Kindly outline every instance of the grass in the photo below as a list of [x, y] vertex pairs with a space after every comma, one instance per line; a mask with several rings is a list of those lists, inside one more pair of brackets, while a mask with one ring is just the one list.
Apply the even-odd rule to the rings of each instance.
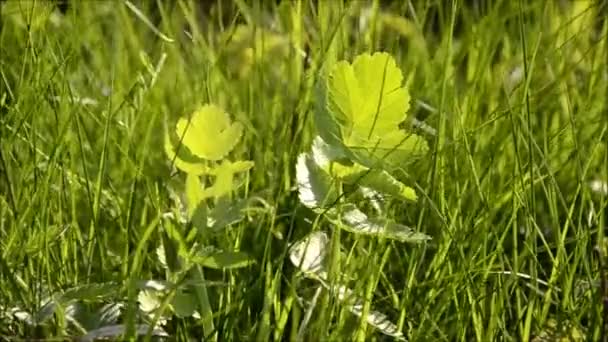
[[245, 220], [216, 235], [203, 237], [202, 244], [247, 252], [256, 262], [248, 267], [222, 270], [197, 267], [202, 318], [170, 314], [162, 328], [174, 341], [207, 336], [221, 340], [296, 340], [299, 330], [305, 340], [386, 339], [380, 332], [364, 325], [329, 294], [322, 292], [305, 326], [301, 327], [316, 288], [311, 281], [301, 279], [288, 259], [288, 246], [311, 229], [315, 216], [298, 202], [294, 169], [299, 152], [307, 151], [314, 136], [314, 85], [325, 65], [366, 52], [385, 51], [396, 57], [412, 96], [410, 115], [428, 127], [420, 130], [432, 148], [428, 157], [407, 166], [400, 175], [418, 190], [418, 203], [391, 202], [391, 217], [433, 237], [426, 244], [409, 244], [335, 233], [349, 256], [339, 267], [352, 277], [353, 288], [393, 321], [409, 340], [534, 340], [605, 340], [603, 303], [607, 295], [601, 281], [606, 249], [606, 192], [589, 187], [592, 181], [608, 182], [607, 50], [606, 2], [510, 1], [413, 1], [386, 5], [379, 2], [300, 1], [282, 2], [217, 1], [206, 10], [185, 0], [145, 7], [142, 2], [73, 2], [64, 16], [44, 2], [8, 2], [1, 4], [0, 61], [0, 335], [2, 339], [68, 339], [111, 324], [125, 324], [128, 337], [135, 337], [136, 325], [149, 320], [138, 310], [139, 281], [171, 278], [155, 252], [168, 234], [162, 215], [176, 207], [170, 193], [183, 191], [184, 177], [172, 169], [163, 149], [164, 132], [205, 102], [218, 104], [245, 126], [244, 135], [231, 157], [255, 162], [237, 196], [254, 196], [267, 204], [249, 211]]

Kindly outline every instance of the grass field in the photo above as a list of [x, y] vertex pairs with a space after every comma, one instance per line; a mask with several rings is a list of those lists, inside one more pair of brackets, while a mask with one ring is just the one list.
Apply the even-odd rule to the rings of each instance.
[[[604, 1], [299, 1], [218, 1], [203, 5], [185, 1], [71, 1], [65, 14], [47, 1], [5, 1], [0, 6], [0, 340], [142, 339], [232, 341], [400, 340], [423, 341], [607, 341], [608, 294], [602, 270], [607, 263], [608, 143], [608, 4]], [[394, 58], [410, 97], [406, 120], [392, 130], [414, 133], [429, 149], [399, 160], [394, 168], [367, 165], [366, 170], [398, 185], [397, 196], [352, 196], [344, 189], [369, 185], [365, 179], [339, 183], [335, 206], [312, 210], [301, 176], [315, 176], [313, 158], [305, 159], [316, 136], [328, 128], [321, 119], [336, 116], [337, 68], [380, 50]], [[411, 231], [406, 239], [352, 230], [341, 210], [348, 207], [382, 214], [380, 220]], [[297, 265], [293, 247], [299, 241], [314, 241], [323, 265], [307, 259]], [[349, 154], [348, 173], [362, 161], [359, 154]], [[384, 74], [372, 71], [362, 88]], [[365, 107], [365, 91], [352, 100]], [[197, 130], [187, 136], [189, 121]]]

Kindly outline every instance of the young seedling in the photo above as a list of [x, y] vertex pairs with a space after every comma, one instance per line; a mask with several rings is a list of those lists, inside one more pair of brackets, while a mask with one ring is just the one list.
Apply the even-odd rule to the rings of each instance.
[[[231, 122], [228, 114], [216, 105], [210, 104], [197, 109], [190, 118], [182, 118], [177, 123], [175, 133], [176, 138], [185, 149], [176, 149], [169, 134], [165, 138], [165, 149], [169, 159], [178, 169], [186, 173], [185, 190], [186, 205], [182, 205], [181, 196], [174, 196], [177, 206], [173, 212], [165, 215], [163, 223], [164, 232], [161, 245], [157, 249], [157, 255], [167, 274], [167, 281], [152, 283], [160, 286], [146, 286], [139, 294], [140, 309], [154, 322], [162, 321], [172, 315], [180, 317], [193, 317], [201, 320], [205, 335], [212, 340], [217, 339], [207, 287], [213, 284], [204, 278], [203, 267], [218, 269], [232, 269], [251, 265], [255, 261], [248, 254], [238, 251], [225, 251], [207, 244], [209, 237], [244, 219], [244, 210], [247, 206], [248, 199], [233, 199], [233, 194], [238, 187], [237, 176], [253, 167], [253, 162], [240, 160], [232, 161], [225, 159], [241, 139], [243, 128], [239, 122]], [[209, 185], [200, 179], [206, 177], [214, 179]]]
[[[399, 125], [405, 120], [409, 104], [409, 93], [402, 85], [402, 74], [392, 57], [385, 53], [359, 55], [352, 64], [344, 61], [338, 62], [329, 72], [320, 85], [316, 111], [316, 125], [319, 135], [314, 139], [311, 150], [299, 156], [296, 167], [296, 175], [301, 203], [323, 217], [334, 227], [356, 234], [393, 239], [404, 242], [425, 242], [430, 237], [384, 216], [387, 197], [409, 201], [417, 201], [416, 192], [393, 176], [391, 171], [422, 155], [429, 149], [423, 138], [400, 129]], [[328, 285], [326, 260], [327, 236], [322, 232], [315, 232], [292, 245], [290, 257], [292, 262], [308, 277], [316, 279], [353, 313], [386, 335], [402, 339], [403, 335], [399, 330], [383, 313], [372, 311], [344, 285]], [[366, 212], [347, 197], [344, 190], [346, 186], [352, 188], [371, 204], [375, 215]]]

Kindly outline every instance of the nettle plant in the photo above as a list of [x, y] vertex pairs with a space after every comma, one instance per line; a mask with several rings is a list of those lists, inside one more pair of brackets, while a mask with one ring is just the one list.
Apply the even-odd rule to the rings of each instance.
[[212, 244], [214, 238], [230, 226], [244, 219], [246, 210], [254, 198], [235, 198], [235, 192], [242, 184], [239, 175], [251, 169], [255, 163], [247, 160], [230, 161], [227, 157], [241, 139], [243, 131], [242, 123], [231, 121], [229, 115], [221, 108], [212, 103], [201, 107], [188, 118], [182, 118], [177, 122], [173, 137], [168, 132], [165, 137], [165, 150], [171, 163], [179, 170], [185, 173], [185, 206], [178, 195], [173, 196], [177, 204], [174, 211], [164, 215], [162, 244], [157, 248], [157, 255], [166, 272], [166, 281], [147, 281], [138, 295], [141, 310], [153, 321], [160, 322], [174, 315], [178, 317], [193, 317], [202, 321], [205, 334], [210, 336], [214, 333], [213, 314], [206, 287], [213, 283], [204, 279], [203, 268], [219, 269], [223, 270], [249, 266], [255, 261], [244, 252], [220, 249]]
[[[387, 217], [388, 200], [392, 198], [412, 202], [417, 200], [416, 191], [393, 176], [394, 170], [423, 155], [428, 151], [428, 145], [422, 137], [407, 132], [399, 127], [406, 119], [410, 100], [408, 90], [402, 85], [403, 77], [393, 58], [388, 53], [360, 54], [352, 64], [342, 60], [330, 68], [320, 82], [315, 113], [317, 134], [309, 151], [298, 156], [296, 171], [300, 200], [303, 205], [311, 209], [322, 219], [326, 220], [333, 229], [341, 229], [356, 234], [393, 239], [404, 242], [423, 242], [431, 238]], [[364, 313], [362, 300], [357, 298], [345, 285], [330, 286], [328, 278], [329, 265], [328, 236], [324, 231], [315, 231], [291, 246], [290, 259], [307, 277], [317, 280], [327, 290], [345, 305], [347, 309], [384, 333], [397, 338], [403, 338], [402, 333], [381, 312], [369, 311]]]

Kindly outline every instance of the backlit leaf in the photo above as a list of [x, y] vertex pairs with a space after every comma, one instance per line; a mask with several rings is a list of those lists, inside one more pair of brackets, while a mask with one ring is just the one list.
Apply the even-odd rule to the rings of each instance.
[[388, 53], [376, 53], [372, 55], [364, 54], [357, 57], [352, 64], [342, 61], [335, 65], [329, 76], [327, 86], [327, 107], [335, 125], [339, 126], [343, 144], [352, 152], [356, 159], [368, 167], [381, 160], [395, 163], [405, 161], [415, 155], [426, 152], [428, 148], [425, 140], [418, 136], [406, 133], [398, 127], [406, 118], [409, 107], [409, 93], [402, 85], [403, 77], [393, 58]]
[[253, 166], [253, 162], [249, 161], [243, 161], [231, 162], [227, 160], [224, 160], [216, 167], [211, 170], [211, 174], [215, 175], [215, 180], [211, 186], [202, 190], [201, 196], [204, 198], [217, 198], [229, 195], [236, 187], [234, 183], [234, 178], [236, 173], [248, 170]]
[[186, 196], [188, 204], [188, 215], [191, 219], [199, 203], [204, 199], [202, 186], [199, 178], [200, 177], [192, 174], [187, 174], [186, 179]]
[[239, 122], [232, 123], [227, 113], [215, 105], [211, 104], [202, 107], [194, 112], [190, 119], [183, 118], [178, 121], [176, 128], [176, 132], [179, 137], [183, 139], [183, 144], [195, 155], [201, 158], [209, 160], [222, 160], [236, 145], [242, 136], [243, 126]]
[[205, 174], [209, 172], [209, 170], [205, 164], [201, 163], [189, 162], [182, 159], [176, 152], [172, 144], [168, 133], [165, 133], [164, 145], [165, 151], [170, 161], [180, 170], [189, 174], [197, 175], [201, 175]]

